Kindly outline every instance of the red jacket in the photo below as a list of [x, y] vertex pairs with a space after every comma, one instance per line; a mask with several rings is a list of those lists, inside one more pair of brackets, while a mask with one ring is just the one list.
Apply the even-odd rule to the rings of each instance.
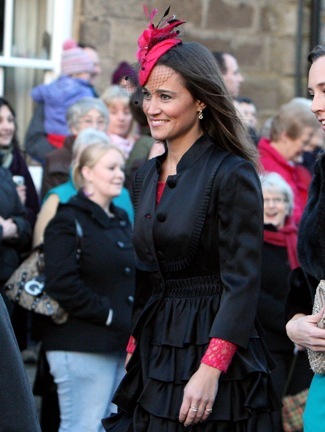
[[293, 221], [298, 225], [299, 223], [307, 201], [308, 195], [308, 191], [311, 180], [311, 174], [302, 166], [289, 163], [275, 148], [270, 145], [270, 141], [265, 138], [261, 138], [258, 144], [258, 151], [259, 149], [261, 163], [265, 171], [270, 172], [276, 172], [284, 178], [291, 187], [294, 195]]

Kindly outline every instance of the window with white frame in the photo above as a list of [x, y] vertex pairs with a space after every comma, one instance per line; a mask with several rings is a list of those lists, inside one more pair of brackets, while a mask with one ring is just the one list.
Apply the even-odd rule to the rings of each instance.
[[18, 136], [22, 147], [25, 132], [31, 117], [33, 108], [30, 93], [31, 88], [45, 80], [46, 74], [59, 75], [60, 61], [63, 41], [71, 36], [73, 21], [73, 0], [0, 0], [0, 95], [7, 98], [16, 111], [18, 127]]

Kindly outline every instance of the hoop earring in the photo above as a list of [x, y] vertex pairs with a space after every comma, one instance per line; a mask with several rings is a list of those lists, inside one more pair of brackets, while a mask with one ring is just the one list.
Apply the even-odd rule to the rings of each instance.
[[199, 120], [202, 120], [203, 118], [203, 113], [202, 108], [200, 111], [199, 109], [198, 116]]
[[89, 198], [89, 197], [93, 196], [94, 192], [88, 191], [87, 191], [85, 187], [82, 189], [82, 190], [85, 196]]

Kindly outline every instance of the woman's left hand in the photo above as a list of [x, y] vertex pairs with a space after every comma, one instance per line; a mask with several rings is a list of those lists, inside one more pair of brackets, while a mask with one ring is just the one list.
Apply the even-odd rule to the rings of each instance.
[[212, 412], [212, 408], [217, 394], [219, 378], [222, 371], [202, 363], [195, 374], [191, 378], [185, 387], [183, 401], [180, 409], [179, 418], [180, 422], [187, 426], [201, 422], [206, 420]]
[[11, 218], [7, 219], [0, 217], [0, 224], [2, 227], [2, 235], [4, 239], [8, 239], [17, 238], [18, 236], [18, 230], [17, 226]]
[[288, 337], [297, 345], [307, 348], [313, 351], [320, 351], [325, 352], [325, 330], [321, 328], [317, 327], [317, 323], [322, 319], [325, 313], [325, 308], [322, 308], [318, 313], [314, 315], [310, 315], [296, 314], [286, 325], [286, 329]]

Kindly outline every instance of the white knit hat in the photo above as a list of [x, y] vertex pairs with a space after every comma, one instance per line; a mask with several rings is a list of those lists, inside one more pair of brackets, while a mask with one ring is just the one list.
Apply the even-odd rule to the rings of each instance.
[[61, 63], [61, 75], [70, 75], [75, 73], [88, 72], [93, 72], [94, 65], [92, 61], [85, 51], [77, 45], [76, 41], [72, 39], [68, 39], [63, 45], [63, 49]]

